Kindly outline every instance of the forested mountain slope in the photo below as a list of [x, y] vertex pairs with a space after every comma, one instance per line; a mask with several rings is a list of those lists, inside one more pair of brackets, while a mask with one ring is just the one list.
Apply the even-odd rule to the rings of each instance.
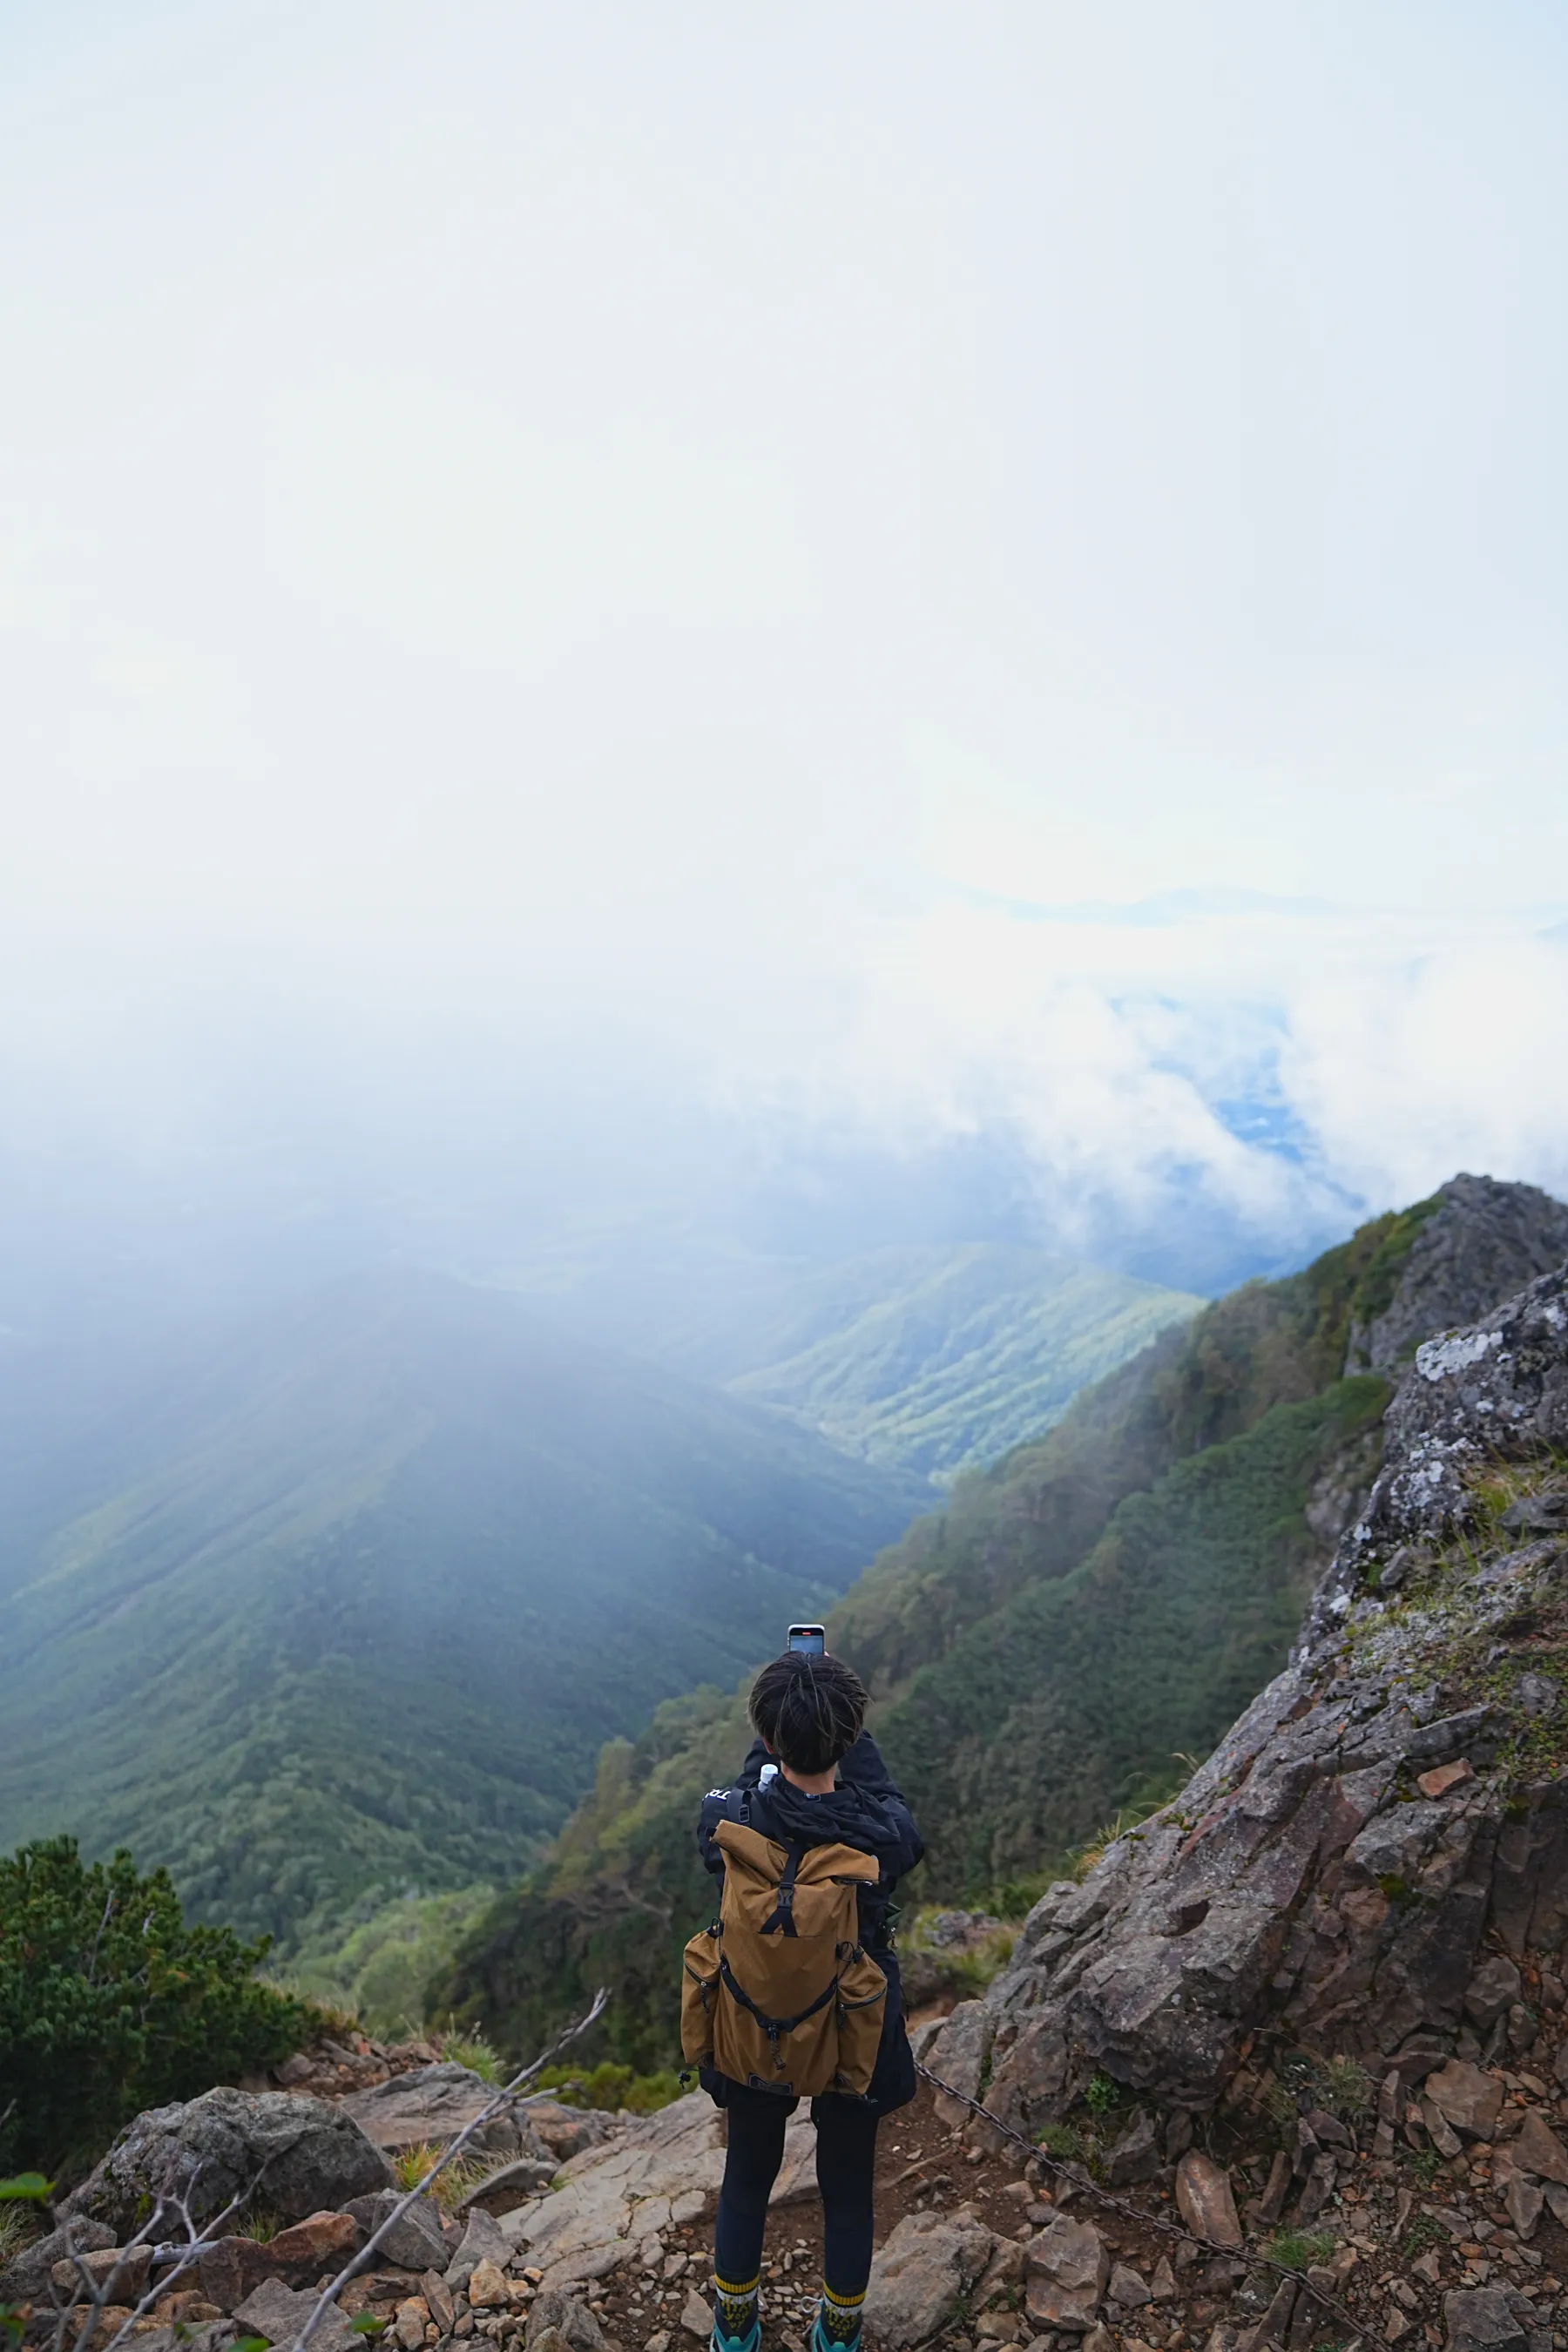
[[[1284, 1661], [1311, 1585], [1375, 1473], [1389, 1375], [1426, 1333], [1470, 1318], [1568, 1255], [1568, 1210], [1532, 1189], [1461, 1177], [1411, 1210], [1378, 1218], [1296, 1276], [1236, 1291], [1083, 1395], [1044, 1440], [960, 1481], [947, 1509], [921, 1521], [856, 1584], [832, 1620], [831, 1644], [858, 1664], [879, 1697], [876, 1731], [917, 1811], [931, 1853], [910, 1897], [981, 1894], [1053, 1862], [1131, 1796], [1186, 1777], [1175, 1751], [1202, 1757]], [[620, 1744], [602, 1759], [600, 1781], [547, 1864], [494, 1909], [437, 1988], [441, 2000], [521, 2043], [537, 2037], [597, 1980], [620, 1988], [611, 2035], [619, 2053], [643, 2064], [670, 2054], [677, 1954], [707, 1900], [690, 1835], [697, 1794], [738, 1762], [746, 1743], [743, 1705], [711, 1691], [664, 1710], [634, 1750]]]
[[1151, 1781], [1169, 1786], [1181, 1776], [1177, 1751], [1202, 1756], [1284, 1659], [1310, 1591], [1375, 1474], [1388, 1381], [1429, 1332], [1470, 1319], [1568, 1256], [1568, 1210], [1532, 1188], [1462, 1176], [1405, 1212], [1379, 1218], [1291, 1278], [1244, 1286], [1081, 1399], [1043, 1441], [963, 1481], [948, 1512], [919, 1522], [856, 1586], [833, 1621], [833, 1639], [886, 1701], [877, 1727], [923, 1824], [933, 1885], [950, 1894], [1039, 1870]]
[[546, 1258], [517, 1275], [518, 1285], [564, 1327], [640, 1350], [679, 1372], [779, 1410], [849, 1453], [944, 1479], [964, 1465], [990, 1460], [1051, 1424], [1079, 1390], [1132, 1355], [1161, 1329], [1188, 1320], [1204, 1303], [1194, 1296], [1033, 1248], [990, 1244], [887, 1248], [832, 1264], [765, 1258], [691, 1244], [677, 1255], [645, 1255], [633, 1270]]
[[0, 1845], [68, 1828], [92, 1851], [129, 1842], [142, 1863], [169, 1863], [192, 1910], [285, 1937], [374, 1886], [437, 1888], [512, 1875], [568, 1813], [603, 1739], [705, 1676], [728, 1682], [801, 1610], [819, 1610], [910, 1516], [917, 1481], [847, 1459], [773, 1415], [566, 1339], [506, 1298], [427, 1276], [397, 1275], [343, 1281], [181, 1366], [145, 1404], [134, 1471], [121, 1441], [70, 1499], [66, 1465], [52, 1465], [5, 1551], [5, 1639], [0, 1653]]

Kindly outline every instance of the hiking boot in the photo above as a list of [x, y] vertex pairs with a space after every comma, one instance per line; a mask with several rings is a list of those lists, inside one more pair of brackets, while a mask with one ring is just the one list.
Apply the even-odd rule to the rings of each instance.
[[716, 2314], [710, 2342], [710, 2352], [760, 2352], [762, 2335], [760, 2316], [753, 2316], [749, 2329], [742, 2336], [731, 2336], [725, 2332], [721, 2318]]
[[826, 2320], [828, 2307], [826, 2301], [820, 2301], [807, 2337], [806, 2352], [861, 2352], [862, 2338], [858, 2312], [854, 2335], [847, 2336], [833, 2333]]

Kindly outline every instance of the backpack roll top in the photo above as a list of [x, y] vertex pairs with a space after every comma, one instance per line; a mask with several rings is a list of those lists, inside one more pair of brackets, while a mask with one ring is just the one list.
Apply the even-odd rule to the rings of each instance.
[[843, 1843], [803, 1847], [773, 1841], [744, 1822], [724, 1821], [713, 1833], [726, 1858], [721, 1920], [686, 1945], [682, 2004], [682, 2045], [688, 2060], [700, 2059], [734, 2081], [798, 2097], [837, 2091], [865, 2096], [874, 2066], [885, 2012], [886, 1978], [858, 1945], [858, 1891], [879, 1882], [876, 1858]]

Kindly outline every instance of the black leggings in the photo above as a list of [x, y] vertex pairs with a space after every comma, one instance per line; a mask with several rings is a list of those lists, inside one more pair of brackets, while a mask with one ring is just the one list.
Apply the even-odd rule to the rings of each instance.
[[[825, 2216], [824, 2278], [837, 2295], [858, 2296], [868, 2278], [873, 2248], [873, 2181], [878, 2112], [858, 2100], [827, 2094], [811, 2103], [816, 2135], [816, 2172]], [[720, 2279], [738, 2284], [752, 2282], [760, 2271], [769, 2195], [780, 2166], [790, 2102], [733, 2084], [727, 2089], [728, 2151], [716, 2224], [715, 2269]]]

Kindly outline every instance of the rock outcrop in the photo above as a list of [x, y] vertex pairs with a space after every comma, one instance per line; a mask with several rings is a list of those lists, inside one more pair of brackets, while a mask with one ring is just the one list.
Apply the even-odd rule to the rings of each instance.
[[1178, 2112], [1214, 2108], [1252, 2045], [1274, 2038], [1357, 2056], [1373, 2075], [1415, 2086], [1447, 2055], [1490, 2056], [1515, 2017], [1508, 1972], [1528, 1950], [1554, 1955], [1568, 1937], [1568, 1269], [1542, 1276], [1479, 1323], [1423, 1344], [1387, 1414], [1384, 1462], [1370, 1497], [1314, 1597], [1292, 1664], [1261, 1694], [1174, 1802], [1110, 1848], [1084, 1882], [1053, 1885], [1023, 1925], [1011, 1965], [981, 2002], [961, 2006], [928, 2057], [933, 2071], [971, 2090], [988, 2076], [987, 2100], [1010, 2121], [1032, 2129], [1065, 2115], [1098, 2070]]
[[[339, 2104], [377, 2147], [391, 2152], [425, 2144], [440, 2146], [470, 2122], [495, 2098], [495, 2087], [474, 2071], [448, 2060], [402, 2073], [374, 2087], [348, 2094]], [[526, 2104], [521, 2103], [485, 2124], [471, 2145], [485, 2154], [524, 2157], [552, 2163], [552, 2152], [530, 2126]]]
[[247, 2197], [287, 2222], [296, 2222], [393, 2184], [387, 2159], [343, 2109], [318, 2099], [219, 2087], [189, 2102], [145, 2111], [129, 2125], [62, 2209], [124, 2231], [135, 2227], [167, 2193], [188, 2193], [194, 2220], [204, 2221], [238, 2197]]
[[[671, 2225], [708, 2218], [715, 2208], [724, 2164], [721, 2117], [705, 2094], [698, 2091], [567, 2162], [554, 2193], [522, 2204], [500, 2218], [500, 2228], [521, 2259], [542, 2270], [543, 2288], [552, 2290], [605, 2277], [623, 2264], [637, 2262], [651, 2266], [663, 2257], [662, 2237]], [[784, 2158], [771, 2200], [776, 2207], [816, 2193], [815, 2134], [804, 2107], [786, 2127]]]
[[1408, 1364], [1417, 1345], [1433, 1333], [1469, 1324], [1568, 1258], [1568, 1207], [1535, 1187], [1461, 1173], [1444, 1184], [1433, 1198], [1435, 1205], [1414, 1241], [1386, 1307], [1363, 1323], [1352, 1323], [1346, 1356], [1346, 1373], [1373, 1370], [1394, 1376]]

